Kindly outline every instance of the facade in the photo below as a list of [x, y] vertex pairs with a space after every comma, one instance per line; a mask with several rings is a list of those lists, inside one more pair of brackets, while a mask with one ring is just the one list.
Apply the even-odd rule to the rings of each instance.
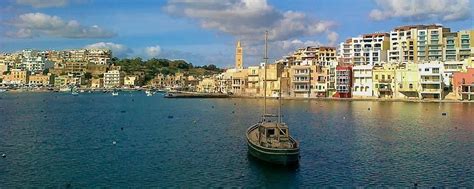
[[396, 92], [395, 97], [398, 98], [420, 98], [419, 93], [420, 87], [421, 89], [420, 80], [421, 79], [417, 63], [416, 64], [403, 64], [396, 70], [395, 74]]
[[372, 34], [365, 34], [361, 36], [352, 38], [347, 40], [340, 45], [340, 55], [342, 55], [342, 63], [357, 65], [372, 65], [372, 66], [381, 64], [383, 62], [387, 62], [387, 51], [390, 47], [389, 40], [389, 33], [374, 33]]
[[136, 85], [137, 80], [137, 76], [125, 76], [124, 79], [124, 86], [133, 87]]
[[216, 79], [212, 78], [205, 78], [201, 80], [197, 86], [197, 92], [208, 93], [216, 93], [218, 92], [218, 88]]
[[474, 100], [474, 68], [469, 68], [464, 72], [462, 72], [454, 73], [453, 78], [453, 86], [455, 95], [457, 99], [462, 100]]
[[91, 88], [104, 88], [104, 84], [103, 86], [104, 83], [103, 78], [92, 78], [91, 83]]
[[289, 72], [290, 70], [290, 77], [291, 81], [290, 86], [292, 91], [291, 96], [294, 97], [303, 97], [307, 98], [310, 97], [311, 91], [311, 67], [313, 67], [309, 64], [304, 64], [300, 65], [297, 65], [290, 67]]
[[46, 75], [38, 74], [34, 74], [36, 75], [30, 75], [29, 78], [29, 85], [32, 86], [49, 86], [51, 83], [51, 78], [52, 76], [50, 74]]
[[397, 66], [396, 64], [383, 64], [385, 65], [374, 67], [373, 70], [373, 86], [374, 96], [380, 98], [393, 98], [395, 93], [395, 74]]
[[420, 97], [423, 99], [438, 99], [440, 100], [444, 98], [444, 94], [443, 89], [444, 91], [443, 72], [443, 65], [439, 63], [427, 63], [423, 64], [418, 64], [420, 75], [420, 82], [421, 86]]
[[352, 89], [352, 66], [350, 65], [338, 65], [336, 68], [336, 73], [335, 77], [336, 81], [335, 88], [336, 86], [336, 92], [333, 96], [333, 97], [340, 98], [351, 98], [352, 96], [351, 87]]
[[107, 65], [111, 63], [112, 54], [111, 50], [105, 49], [88, 49], [87, 52], [86, 58], [88, 63], [96, 65]]
[[357, 65], [359, 66], [354, 66], [352, 67], [353, 73], [353, 86], [352, 95], [355, 97], [371, 97], [374, 95], [373, 92], [372, 72], [373, 66], [371, 65]]
[[121, 75], [120, 71], [116, 70], [112, 70], [105, 73], [104, 74], [103, 81], [104, 79], [104, 88], [117, 88], [121, 86], [122, 82]]
[[2, 83], [12, 85], [10, 84], [19, 85], [24, 85], [28, 84], [28, 77], [29, 73], [20, 69], [11, 69], [9, 74], [4, 75], [3, 78]]

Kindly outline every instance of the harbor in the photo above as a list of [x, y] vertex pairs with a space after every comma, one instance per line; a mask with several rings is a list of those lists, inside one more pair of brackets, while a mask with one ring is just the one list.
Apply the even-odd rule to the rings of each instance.
[[[0, 93], [0, 153], [7, 156], [0, 159], [2, 187], [65, 187], [69, 184], [72, 188], [105, 187], [171, 187], [175, 186], [204, 187], [211, 185], [248, 187], [288, 187], [295, 186], [308, 187], [323, 186], [346, 187], [412, 187], [416, 182], [419, 187], [472, 186], [474, 181], [472, 169], [474, 159], [471, 152], [474, 144], [472, 121], [473, 109], [471, 103], [420, 103], [361, 101], [325, 101], [283, 100], [282, 107], [285, 122], [291, 127], [291, 133], [300, 143], [300, 165], [293, 168], [280, 168], [263, 163], [248, 155], [245, 133], [249, 126], [259, 121], [263, 104], [262, 99], [240, 98], [212, 99], [166, 99], [160, 96], [148, 97], [142, 92], [121, 93], [115, 98], [109, 93], [86, 93], [73, 96], [68, 93]], [[268, 99], [268, 110], [277, 111], [278, 100]]]

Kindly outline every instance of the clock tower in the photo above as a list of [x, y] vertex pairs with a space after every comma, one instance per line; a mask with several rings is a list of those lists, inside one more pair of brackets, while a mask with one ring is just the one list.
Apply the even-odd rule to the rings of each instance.
[[237, 41], [236, 51], [235, 60], [235, 68], [238, 69], [243, 69], [243, 53], [241, 45], [241, 42], [239, 41]]

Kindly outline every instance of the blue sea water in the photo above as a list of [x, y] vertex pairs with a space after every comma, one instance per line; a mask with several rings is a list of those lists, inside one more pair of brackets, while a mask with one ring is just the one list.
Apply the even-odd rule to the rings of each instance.
[[[432, 103], [284, 100], [283, 105], [284, 121], [290, 126], [291, 134], [300, 142], [301, 158], [299, 166], [294, 168], [278, 167], [262, 163], [248, 156], [245, 135], [246, 129], [258, 120], [262, 110], [262, 99], [166, 99], [159, 95], [148, 97], [143, 93], [122, 92], [117, 98], [108, 93], [81, 94], [77, 96], [63, 93], [0, 93], [0, 154], [5, 154], [6, 158], [0, 158], [0, 188], [23, 187], [113, 187], [259, 187], [276, 188], [299, 187], [410, 187], [474, 187], [474, 103]], [[277, 110], [277, 101], [269, 101], [270, 109]]]

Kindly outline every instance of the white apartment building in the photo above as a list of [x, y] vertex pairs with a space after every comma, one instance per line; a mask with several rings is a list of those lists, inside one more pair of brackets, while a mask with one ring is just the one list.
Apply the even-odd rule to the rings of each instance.
[[444, 69], [443, 64], [439, 63], [440, 62], [436, 62], [434, 63], [430, 63], [418, 64], [419, 71], [420, 75], [420, 82], [421, 86], [420, 97], [424, 99], [426, 98], [437, 99], [443, 99], [443, 92], [444, 86], [443, 77]]
[[353, 76], [353, 86], [352, 95], [356, 97], [372, 97], [373, 95], [373, 89], [372, 72], [373, 66], [371, 65], [357, 65], [359, 66], [354, 66], [352, 67], [353, 71], [352, 70]]
[[346, 40], [346, 42], [340, 44], [340, 48], [339, 53], [342, 62], [346, 63], [350, 63], [354, 65], [379, 65], [387, 61], [387, 51], [390, 45], [389, 42], [389, 33], [374, 33], [372, 34], [367, 34], [357, 37]]
[[107, 88], [113, 88], [120, 87], [121, 85], [121, 76], [120, 71], [116, 70], [112, 70], [105, 73], [104, 74], [104, 78], [103, 76], [104, 82], [104, 87]]

